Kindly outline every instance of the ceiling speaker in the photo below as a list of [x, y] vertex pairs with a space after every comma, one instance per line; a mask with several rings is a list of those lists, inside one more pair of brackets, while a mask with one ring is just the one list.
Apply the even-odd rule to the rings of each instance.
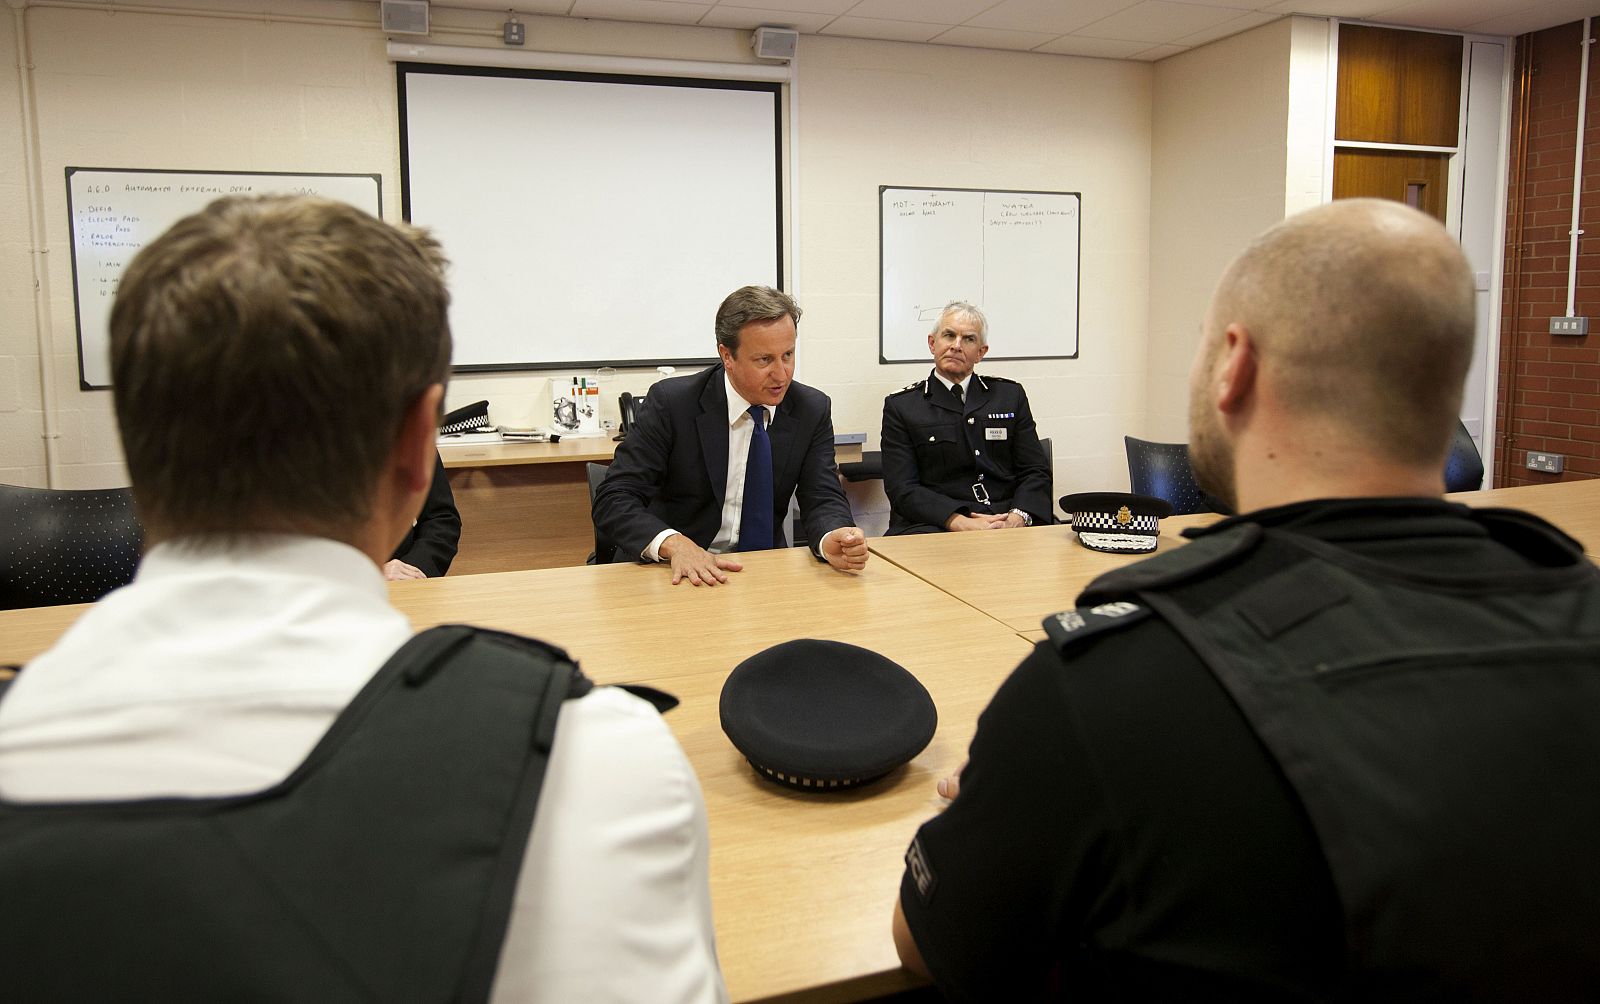
[[795, 56], [797, 48], [798, 32], [790, 28], [762, 26], [755, 30], [752, 40], [752, 47], [758, 57], [770, 59], [792, 60]]
[[425, 0], [381, 0], [382, 31], [391, 34], [408, 34], [425, 35], [429, 33], [429, 3]]

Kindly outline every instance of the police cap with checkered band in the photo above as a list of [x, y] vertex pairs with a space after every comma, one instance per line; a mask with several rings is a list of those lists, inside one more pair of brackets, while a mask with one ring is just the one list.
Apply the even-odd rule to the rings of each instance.
[[724, 733], [764, 779], [793, 788], [818, 792], [853, 788], [878, 778], [915, 757], [932, 739], [937, 723], [936, 707], [926, 689], [910, 672], [877, 652], [835, 641], [798, 639], [770, 647], [741, 662], [730, 674], [721, 692], [720, 713]]
[[1159, 535], [1159, 519], [1172, 514], [1173, 508], [1169, 501], [1151, 496], [1114, 492], [1091, 492], [1064, 496], [1059, 500], [1062, 510], [1072, 514], [1071, 525], [1082, 545], [1095, 550], [1117, 553], [1149, 552], [1156, 549]]

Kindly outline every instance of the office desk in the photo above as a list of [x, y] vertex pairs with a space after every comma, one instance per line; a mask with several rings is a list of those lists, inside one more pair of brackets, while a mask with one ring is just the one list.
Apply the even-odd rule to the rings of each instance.
[[[530, 634], [566, 647], [598, 682], [648, 682], [677, 694], [684, 703], [665, 717], [693, 763], [706, 797], [711, 841], [711, 880], [720, 959], [734, 1001], [753, 1001], [810, 991], [802, 1000], [851, 1001], [917, 985], [899, 966], [888, 931], [905, 849], [917, 826], [941, 807], [933, 783], [963, 762], [979, 711], [1029, 647], [1007, 628], [885, 561], [872, 561], [858, 577], [836, 572], [799, 548], [743, 555], [746, 569], [715, 589], [671, 584], [668, 568], [627, 565], [551, 569], [392, 583], [391, 598], [417, 627], [463, 621]], [[719, 688], [731, 669], [750, 654], [800, 634], [855, 643], [881, 652], [916, 673], [939, 707], [939, 728], [930, 746], [906, 767], [862, 791], [821, 795], [795, 793], [760, 779], [720, 732]], [[0, 662], [24, 661], [45, 647], [86, 608], [77, 606], [0, 613]]]
[[[558, 443], [511, 443], [441, 444], [439, 448], [464, 525], [459, 550], [448, 574], [457, 575], [582, 565], [594, 546], [586, 468], [587, 462], [610, 464], [617, 445], [609, 434], [598, 438], [565, 439]], [[857, 461], [862, 456], [860, 443], [836, 446], [837, 463]]]

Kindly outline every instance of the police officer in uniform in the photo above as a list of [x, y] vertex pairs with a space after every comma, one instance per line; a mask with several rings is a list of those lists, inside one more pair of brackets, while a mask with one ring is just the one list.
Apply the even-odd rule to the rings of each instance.
[[1600, 986], [1600, 713], [1600, 575], [1577, 542], [1542, 520], [1510, 509], [1475, 510], [1442, 500], [1442, 470], [1474, 341], [1474, 282], [1458, 244], [1430, 218], [1394, 202], [1346, 199], [1286, 220], [1256, 240], [1226, 272], [1209, 310], [1191, 379], [1191, 454], [1200, 484], [1241, 513], [1193, 534], [1193, 543], [1102, 575], [1070, 609], [1045, 619], [1047, 637], [1004, 684], [982, 716], [960, 781], [940, 784], [951, 804], [921, 829], [908, 851], [894, 927], [901, 958], [956, 1000], [1579, 1000]]
[[885, 398], [881, 441], [885, 490], [892, 507], [888, 534], [1006, 528], [1051, 522], [1051, 472], [1022, 386], [1006, 378], [977, 376], [973, 369], [988, 351], [986, 318], [976, 306], [956, 300], [945, 308], [927, 340], [936, 365], [929, 377]]

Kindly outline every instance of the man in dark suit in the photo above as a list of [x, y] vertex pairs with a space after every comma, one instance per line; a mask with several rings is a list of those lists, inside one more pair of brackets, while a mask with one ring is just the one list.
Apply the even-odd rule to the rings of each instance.
[[986, 318], [975, 305], [958, 301], [946, 306], [927, 340], [936, 365], [929, 377], [885, 398], [881, 441], [885, 491], [892, 507], [888, 534], [991, 529], [1049, 523], [1053, 514], [1051, 473], [1023, 387], [1007, 378], [976, 376], [975, 367], [988, 351]]
[[746, 286], [729, 295], [718, 309], [715, 330], [721, 364], [690, 376], [665, 380], [653, 386], [635, 427], [617, 449], [614, 463], [595, 495], [593, 517], [596, 528], [624, 553], [648, 562], [671, 562], [674, 584], [686, 579], [695, 585], [716, 585], [742, 566], [728, 552], [786, 546], [783, 527], [790, 497], [797, 497], [806, 534], [815, 554], [839, 570], [860, 570], [868, 558], [864, 534], [855, 525], [836, 473], [830, 399], [820, 391], [792, 381], [799, 308], [786, 293], [765, 287]]
[[457, 553], [461, 530], [461, 521], [442, 459], [436, 452], [436, 462], [429, 490], [419, 515], [383, 569], [386, 580], [402, 580], [444, 576]]

